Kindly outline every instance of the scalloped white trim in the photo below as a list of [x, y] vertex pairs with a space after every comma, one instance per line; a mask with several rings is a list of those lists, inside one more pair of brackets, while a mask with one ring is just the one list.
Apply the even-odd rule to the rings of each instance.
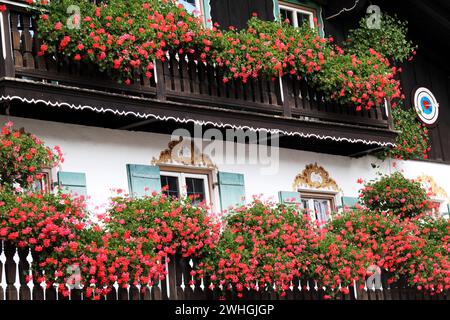
[[38, 99], [29, 99], [18, 96], [2, 96], [0, 98], [0, 102], [5, 101], [19, 100], [23, 102], [35, 104], [42, 103], [48, 106], [57, 107], [67, 106], [71, 109], [80, 110], [90, 110], [99, 113], [113, 113], [114, 115], [125, 116], [132, 115], [138, 118], [143, 119], [153, 118], [162, 121], [168, 121], [172, 120], [178, 123], [192, 123], [198, 125], [211, 125], [220, 128], [231, 128], [237, 130], [265, 131], [271, 134], [278, 134], [290, 136], [298, 136], [304, 138], [315, 138], [321, 140], [330, 140], [338, 142], [361, 143], [368, 145], [377, 145], [383, 147], [395, 147], [396, 144], [388, 142], [383, 142], [361, 139], [356, 139], [326, 135], [321, 135], [310, 133], [305, 133], [297, 131], [286, 131], [278, 129], [269, 129], [261, 127], [257, 128], [246, 126], [239, 126], [227, 123], [198, 120], [187, 118], [182, 118], [170, 116], [161, 116], [150, 113], [144, 113], [129, 111], [121, 111], [109, 108], [101, 108], [85, 105], [77, 105], [64, 102], [55, 102]]

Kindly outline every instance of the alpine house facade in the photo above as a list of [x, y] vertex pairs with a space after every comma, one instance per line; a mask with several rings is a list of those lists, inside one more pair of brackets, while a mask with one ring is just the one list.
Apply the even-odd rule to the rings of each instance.
[[[284, 77], [252, 80], [245, 83], [238, 81], [221, 82], [221, 68], [196, 61], [188, 55], [169, 54], [164, 62], [156, 62], [151, 79], [143, 77], [128, 85], [120, 84], [90, 65], [83, 65], [66, 59], [39, 55], [39, 33], [25, 1], [0, 1], [7, 9], [0, 13], [1, 42], [0, 59], [0, 122], [12, 121], [16, 127], [35, 134], [49, 145], [59, 145], [64, 153], [65, 162], [57, 169], [49, 170], [38, 187], [50, 189], [57, 184], [77, 193], [89, 195], [92, 208], [100, 210], [118, 188], [138, 195], [167, 186], [171, 195], [196, 195], [210, 203], [214, 211], [226, 210], [230, 206], [247, 201], [257, 194], [280, 201], [295, 201], [310, 209], [315, 218], [324, 221], [330, 219], [331, 212], [356, 204], [361, 186], [357, 179], [371, 180], [381, 173], [389, 173], [400, 170], [409, 178], [420, 179], [440, 205], [439, 214], [448, 215], [450, 186], [450, 66], [447, 61], [450, 7], [445, 1], [411, 1], [401, 8], [391, 1], [271, 0], [191, 0], [179, 1], [189, 11], [201, 16], [207, 28], [217, 21], [222, 27], [244, 28], [254, 12], [263, 20], [286, 19], [295, 27], [308, 22], [313, 29], [317, 20], [320, 36], [333, 36], [337, 42], [343, 41], [349, 29], [356, 28], [359, 20], [366, 15], [368, 6], [375, 4], [382, 10], [409, 22], [409, 36], [419, 47], [415, 60], [404, 64], [401, 76], [402, 90], [406, 97], [406, 106], [414, 107], [418, 88], [424, 88], [438, 114], [429, 123], [431, 146], [427, 161], [380, 160], [375, 155], [385, 148], [395, 147], [397, 134], [389, 102], [361, 111], [327, 101], [305, 78]], [[433, 23], [422, 24], [423, 18]]]

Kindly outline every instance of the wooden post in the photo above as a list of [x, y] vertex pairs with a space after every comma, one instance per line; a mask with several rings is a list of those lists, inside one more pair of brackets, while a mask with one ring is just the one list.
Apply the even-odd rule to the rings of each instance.
[[10, 242], [5, 242], [4, 250], [6, 258], [5, 265], [5, 275], [7, 287], [6, 285], [6, 291], [5, 300], [19, 300], [19, 291], [17, 287], [18, 283], [16, 280], [17, 274], [16, 270], [17, 268], [17, 264], [16, 260], [19, 260], [15, 257], [16, 253], [16, 247]]
[[[157, 100], [166, 100], [166, 92], [164, 76], [164, 67], [162, 62], [158, 60], [155, 64], [155, 74]], [[163, 62], [165, 63], [167, 63], [168, 62]]]
[[10, 10], [8, 6], [5, 12], [0, 12], [0, 36], [1, 40], [0, 45], [0, 77], [15, 77], [14, 61], [13, 57], [12, 48], [11, 34], [10, 25]]
[[177, 284], [176, 283], [177, 278], [176, 261], [179, 257], [175, 256], [173, 256], [168, 263], [168, 272], [167, 279], [169, 283], [169, 299], [172, 300], [178, 300]]
[[283, 104], [283, 115], [286, 117], [292, 117], [292, 113], [290, 104], [289, 87], [289, 80], [293, 80], [292, 78], [287, 75], [284, 76], [279, 78], [279, 90], [280, 92], [276, 94], [281, 97], [280, 98], [279, 104]]
[[20, 285], [19, 294], [19, 299], [22, 300], [32, 300], [32, 291], [30, 288], [29, 284], [26, 280], [26, 275], [28, 275], [31, 267], [27, 259], [29, 253], [29, 249], [28, 248], [24, 249], [18, 249], [19, 264], [18, 265], [18, 279], [15, 281], [19, 280]]

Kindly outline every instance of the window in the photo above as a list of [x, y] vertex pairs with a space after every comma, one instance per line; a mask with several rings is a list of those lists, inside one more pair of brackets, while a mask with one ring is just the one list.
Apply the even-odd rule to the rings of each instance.
[[178, 3], [182, 4], [188, 12], [197, 16], [201, 15], [202, 11], [201, 0], [178, 0]]
[[36, 179], [31, 186], [31, 190], [35, 192], [50, 192], [51, 190], [51, 172], [50, 170], [46, 170], [40, 173], [42, 175], [41, 179]]
[[445, 214], [443, 211], [441, 214], [441, 208], [443, 205], [445, 200], [435, 199], [432, 198], [431, 200], [433, 205], [433, 208], [431, 209], [432, 213], [435, 217], [440, 217], [440, 216]]
[[194, 205], [203, 201], [205, 201], [209, 206], [210, 202], [210, 179], [208, 173], [195, 173], [193, 170], [189, 172], [175, 171], [161, 171], [161, 187], [166, 187], [165, 194], [172, 197], [180, 197], [187, 196], [192, 197]]
[[305, 7], [301, 6], [288, 4], [286, 3], [280, 2], [279, 9], [280, 7], [280, 15], [282, 20], [288, 19], [291, 25], [295, 27], [300, 27], [304, 23], [309, 23], [310, 27], [314, 29], [314, 19], [317, 15], [315, 9]]
[[331, 219], [331, 214], [334, 209], [334, 195], [329, 194], [313, 193], [301, 193], [301, 198], [302, 208], [307, 210], [313, 220], [324, 224]]

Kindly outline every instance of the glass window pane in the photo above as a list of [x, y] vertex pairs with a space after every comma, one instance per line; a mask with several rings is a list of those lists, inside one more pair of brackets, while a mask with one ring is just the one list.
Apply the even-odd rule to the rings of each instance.
[[297, 12], [298, 26], [300, 26], [304, 23], [308, 23], [306, 24], [310, 25], [310, 14], [299, 12]]
[[204, 179], [192, 178], [186, 178], [187, 195], [193, 197], [193, 203], [199, 203], [204, 200], [205, 200], [205, 186]]
[[301, 201], [302, 209], [308, 210], [309, 209], [308, 207], [308, 203], [309, 201], [305, 199], [302, 199]]
[[329, 201], [327, 200], [314, 200], [314, 208], [317, 220], [322, 223], [326, 223], [329, 219]]
[[168, 189], [164, 191], [164, 195], [165, 194], [170, 197], [177, 197], [177, 199], [180, 195], [179, 182], [177, 177], [167, 176], [163, 176], [162, 174], [161, 179], [161, 186], [162, 188], [167, 187]]
[[198, 12], [198, 8], [196, 8], [196, 0], [178, 0], [179, 3], [183, 5], [188, 12], [193, 13], [197, 10]]
[[33, 181], [32, 186], [31, 184], [30, 190], [36, 192], [48, 192], [50, 188], [50, 179], [48, 173], [44, 173], [46, 172], [42, 173], [42, 178], [38, 180]]
[[33, 181], [33, 182], [31, 186], [31, 190], [35, 192], [40, 192], [44, 190], [44, 185], [42, 180], [37, 180]]
[[282, 21], [288, 19], [290, 24], [293, 25], [293, 12], [289, 10], [284, 9], [280, 9], [280, 12]]

